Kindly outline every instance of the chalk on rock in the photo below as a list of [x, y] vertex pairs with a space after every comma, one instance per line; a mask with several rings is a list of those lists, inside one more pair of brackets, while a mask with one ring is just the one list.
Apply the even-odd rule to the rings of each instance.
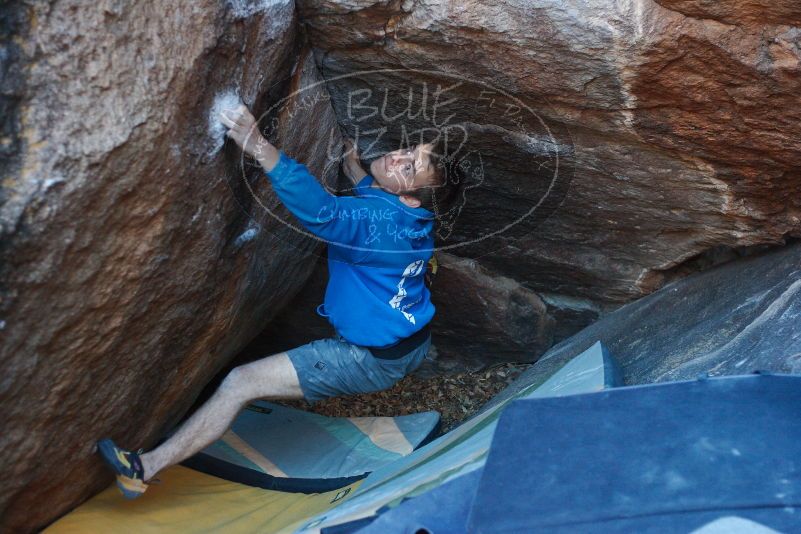
[[257, 225], [251, 225], [249, 228], [237, 237], [234, 243], [235, 248], [241, 248], [242, 246], [256, 238], [260, 232], [261, 228]]
[[238, 19], [248, 18], [256, 14], [265, 11], [274, 6], [284, 6], [288, 4], [290, 0], [227, 0], [232, 10], [233, 15]]
[[224, 144], [227, 128], [219, 119], [220, 113], [225, 109], [236, 109], [242, 102], [237, 90], [229, 90], [216, 96], [208, 117], [208, 135], [213, 139], [213, 144], [209, 154], [212, 155], [218, 153]]

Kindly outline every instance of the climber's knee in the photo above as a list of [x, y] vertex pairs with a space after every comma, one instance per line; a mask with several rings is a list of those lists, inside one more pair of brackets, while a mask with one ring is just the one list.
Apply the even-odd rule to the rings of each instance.
[[235, 368], [227, 375], [220, 387], [224, 394], [244, 402], [260, 398], [301, 398], [302, 394], [296, 372], [286, 353], [280, 353]]
[[224, 379], [220, 385], [218, 390], [222, 394], [228, 397], [242, 397], [246, 390], [246, 385], [248, 381], [248, 371], [244, 367], [246, 366], [238, 366], [231, 370]]

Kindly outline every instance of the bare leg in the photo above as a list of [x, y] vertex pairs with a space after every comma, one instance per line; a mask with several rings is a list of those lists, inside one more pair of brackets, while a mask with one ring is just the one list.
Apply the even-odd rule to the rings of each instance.
[[296, 371], [286, 353], [280, 353], [233, 369], [215, 392], [179, 429], [172, 437], [155, 449], [140, 456], [144, 469], [144, 480], [148, 480], [164, 468], [178, 463], [198, 452], [222, 436], [229, 427], [238, 413], [249, 401], [260, 398], [279, 398], [290, 399], [303, 397]]

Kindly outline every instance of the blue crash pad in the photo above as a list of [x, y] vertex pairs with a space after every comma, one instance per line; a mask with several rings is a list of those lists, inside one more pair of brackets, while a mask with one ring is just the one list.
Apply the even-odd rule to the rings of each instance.
[[419, 496], [406, 500], [396, 507], [383, 512], [368, 526], [359, 530], [357, 534], [384, 534], [388, 533], [409, 534], [425, 533], [438, 534], [463, 534], [466, 530], [466, 524], [483, 468], [479, 468], [449, 481]]
[[371, 472], [410, 454], [436, 431], [440, 416], [436, 411], [393, 417], [366, 417], [340, 418], [328, 417], [263, 401], [255, 401], [239, 414], [232, 426], [220, 439], [184, 463], [188, 467], [225, 479], [257, 487], [282, 491], [309, 493], [327, 491], [344, 486], [362, 478]]
[[752, 375], [614, 389], [582, 395], [514, 401], [501, 416], [471, 511], [467, 530], [479, 533], [524, 532], [587, 532], [702, 531], [722, 520], [751, 521], [781, 531], [801, 530], [801, 376]]

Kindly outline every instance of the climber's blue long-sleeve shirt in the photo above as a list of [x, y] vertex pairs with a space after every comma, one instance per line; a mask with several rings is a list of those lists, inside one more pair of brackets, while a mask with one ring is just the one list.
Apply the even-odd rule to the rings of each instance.
[[423, 278], [433, 252], [433, 213], [423, 208], [411, 208], [403, 204], [397, 196], [372, 186], [374, 180], [368, 173], [355, 187], [355, 196], [336, 196], [326, 192], [304, 165], [292, 159], [281, 150], [278, 164], [267, 174], [278, 197], [307, 230], [328, 243], [329, 280], [322, 312], [341, 336], [354, 344], [370, 347], [387, 347], [413, 334], [429, 322], [436, 312]]

